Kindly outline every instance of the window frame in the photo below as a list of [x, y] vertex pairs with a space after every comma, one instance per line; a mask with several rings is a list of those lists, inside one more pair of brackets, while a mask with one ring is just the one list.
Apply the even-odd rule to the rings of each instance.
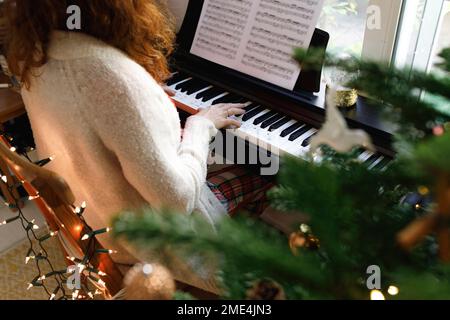
[[[409, 38], [403, 39], [409, 35], [401, 32], [398, 34], [394, 59], [395, 65], [400, 68], [405, 67], [426, 72], [430, 71], [432, 67], [432, 59], [435, 53], [437, 45], [438, 45], [436, 39], [440, 34], [440, 30], [442, 26], [443, 10], [446, 0], [427, 0], [425, 4], [423, 16], [421, 20], [419, 32], [416, 45], [415, 46], [416, 50], [412, 54], [411, 62], [406, 63], [408, 54], [411, 54], [408, 49], [409, 42]], [[404, 7], [403, 11], [400, 31], [406, 27], [405, 22], [408, 3], [412, 3], [411, 5], [417, 4], [417, 0], [414, 2], [409, 0]], [[439, 15], [439, 19], [435, 18]]]
[[372, 6], [376, 6], [380, 8], [381, 20], [381, 29], [370, 29], [366, 23], [366, 26], [362, 54], [363, 59], [376, 61], [389, 64], [392, 62], [395, 50], [397, 36], [397, 32], [399, 28], [402, 9], [404, 0], [369, 0], [369, 8]]

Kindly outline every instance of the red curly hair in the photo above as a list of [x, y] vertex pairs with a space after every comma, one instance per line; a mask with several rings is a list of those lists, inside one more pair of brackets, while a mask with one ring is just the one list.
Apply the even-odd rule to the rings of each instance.
[[169, 18], [165, 5], [158, 0], [19, 0], [6, 0], [5, 5], [7, 20], [8, 37], [6, 41], [6, 55], [9, 66], [12, 72], [20, 77], [24, 86], [30, 87], [33, 69], [41, 67], [47, 62], [47, 50], [49, 45], [51, 32], [55, 30], [67, 31], [66, 22], [69, 16], [66, 12], [69, 5], [78, 5], [81, 10], [81, 32], [101, 40], [123, 51], [148, 71], [158, 82], [162, 82], [169, 76], [168, 57], [173, 50], [175, 36], [173, 20]]

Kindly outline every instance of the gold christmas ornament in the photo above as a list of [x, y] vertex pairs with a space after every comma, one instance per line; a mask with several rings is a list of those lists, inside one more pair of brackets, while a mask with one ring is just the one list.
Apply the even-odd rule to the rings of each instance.
[[291, 233], [289, 240], [289, 245], [292, 252], [296, 257], [299, 253], [299, 248], [305, 248], [311, 250], [316, 250], [320, 248], [320, 243], [319, 239], [312, 234], [309, 226], [302, 224], [299, 231]]
[[247, 292], [246, 296], [247, 300], [286, 300], [284, 289], [279, 284], [274, 281], [268, 279], [264, 279], [256, 282], [254, 284]]
[[358, 93], [356, 89], [349, 88], [343, 87], [337, 87], [336, 90], [335, 102], [338, 107], [347, 108], [353, 107], [356, 105], [358, 98]]
[[370, 136], [363, 130], [350, 130], [345, 119], [340, 112], [336, 104], [336, 97], [337, 93], [334, 88], [330, 87], [328, 90], [326, 102], [327, 106], [326, 115], [326, 121], [320, 130], [311, 140], [310, 152], [314, 154], [321, 145], [328, 145], [336, 151], [338, 152], [345, 153], [350, 151], [357, 146], [361, 146], [372, 151], [376, 151], [372, 143]]
[[172, 300], [176, 290], [175, 282], [169, 270], [163, 266], [158, 264], [136, 264], [126, 275], [124, 279], [125, 291], [125, 300]]

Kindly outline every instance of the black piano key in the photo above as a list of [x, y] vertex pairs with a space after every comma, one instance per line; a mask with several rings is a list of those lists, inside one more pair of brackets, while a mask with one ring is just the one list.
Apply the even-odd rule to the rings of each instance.
[[185, 92], [189, 95], [190, 95], [203, 89], [204, 89], [211, 85], [210, 84], [202, 80], [196, 79], [194, 84], [192, 84], [188, 90]]
[[182, 72], [178, 72], [170, 79], [166, 82], [166, 85], [170, 86], [188, 78], [190, 77], [186, 74]]
[[252, 103], [248, 105], [249, 106], [244, 107], [244, 109], [247, 113], [248, 112], [259, 106], [260, 105], [256, 103]]
[[217, 104], [226, 103], [237, 103], [234, 101], [241, 101], [243, 98], [233, 94], [229, 93], [228, 94], [220, 98], [213, 101], [212, 103], [213, 105]]
[[265, 110], [265, 108], [260, 106], [259, 106], [250, 111], [245, 114], [242, 118], [243, 121], [247, 121], [255, 116], [261, 112]]
[[196, 96], [197, 99], [201, 99], [204, 102], [208, 101], [217, 96], [226, 92], [221, 89], [216, 87], [213, 87], [200, 93]]
[[312, 127], [311, 127], [307, 125], [304, 126], [289, 136], [289, 141], [294, 141], [296, 140], [312, 128]]
[[291, 120], [287, 117], [285, 117], [281, 119], [273, 124], [269, 127], [269, 131], [274, 131], [278, 129], [284, 125]]
[[377, 170], [381, 170], [388, 166], [389, 164], [392, 160], [386, 157], [385, 157], [372, 169]]
[[298, 122], [296, 123], [282, 131], [280, 135], [281, 137], [285, 137], [289, 135], [304, 125]]
[[364, 163], [368, 166], [370, 167], [381, 155], [379, 154], [374, 154], [368, 158]]
[[180, 83], [175, 86], [175, 89], [181, 91], [181, 92], [185, 92], [194, 82], [195, 84], [195, 79], [190, 79], [190, 80]]
[[272, 111], [269, 112], [255, 119], [253, 122], [254, 125], [258, 125], [270, 118], [278, 114], [276, 113], [278, 112]]
[[261, 128], [265, 129], [266, 128], [273, 124], [284, 117], [283, 116], [282, 114], [278, 114], [265, 121], [261, 124]]
[[363, 153], [367, 151], [367, 150], [363, 148], [359, 148], [356, 150], [356, 154], [358, 157], [362, 155]]
[[317, 133], [317, 132], [313, 134], [306, 138], [302, 143], [302, 147], [306, 147], [309, 146], [310, 142], [313, 136], [314, 137]]

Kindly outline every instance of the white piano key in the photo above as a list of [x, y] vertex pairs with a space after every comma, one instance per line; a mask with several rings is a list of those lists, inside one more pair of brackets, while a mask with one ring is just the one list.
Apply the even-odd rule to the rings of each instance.
[[362, 153], [358, 158], [359, 161], [362, 162], [363, 162], [369, 159], [373, 154], [373, 153], [369, 151], [366, 151]]
[[370, 165], [368, 169], [371, 170], [381, 162], [384, 158], [384, 156], [380, 156], [377, 160]]

